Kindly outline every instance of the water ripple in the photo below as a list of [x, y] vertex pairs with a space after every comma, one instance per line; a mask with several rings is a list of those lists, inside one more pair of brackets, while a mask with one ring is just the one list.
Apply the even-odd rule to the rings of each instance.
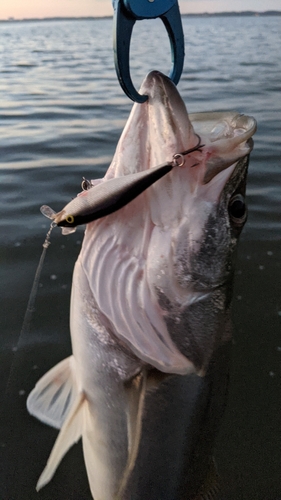
[[[98, 157], [111, 157], [131, 107], [130, 103], [118, 85], [114, 69], [111, 41], [112, 20], [92, 21], [65, 21], [1, 24], [2, 45], [0, 52], [2, 59], [2, 78], [0, 89], [3, 98], [0, 105], [1, 159], [1, 168], [32, 169], [57, 165], [72, 171], [77, 164], [88, 165], [89, 158], [93, 158], [93, 168]], [[198, 19], [184, 18], [183, 22], [186, 35], [186, 62], [179, 89], [190, 111], [223, 110], [233, 109], [256, 117], [259, 127], [255, 139], [255, 146], [250, 167], [251, 188], [256, 189], [264, 183], [280, 186], [280, 135], [279, 131], [280, 113], [280, 60], [275, 58], [280, 46], [280, 35], [277, 19], [245, 18], [226, 18]], [[136, 24], [131, 50], [131, 71], [134, 84], [138, 86], [147, 72], [157, 64], [157, 68], [167, 73], [171, 65], [169, 43], [162, 23], [145, 21]], [[271, 201], [276, 192], [267, 188], [262, 197], [262, 208], [256, 221], [256, 227], [267, 221], [267, 231], [271, 231], [266, 214], [279, 213], [276, 204]], [[266, 180], [263, 174], [265, 162], [267, 175], [277, 174]], [[261, 237], [253, 225], [251, 236]]]

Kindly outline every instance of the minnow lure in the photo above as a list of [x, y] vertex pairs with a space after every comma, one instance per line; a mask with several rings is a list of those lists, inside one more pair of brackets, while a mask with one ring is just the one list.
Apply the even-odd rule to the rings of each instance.
[[201, 139], [198, 135], [198, 142], [196, 146], [187, 150], [182, 153], [178, 153], [173, 156], [173, 160], [153, 168], [143, 171], [123, 176], [118, 177], [102, 182], [95, 186], [91, 187], [91, 183], [84, 178], [82, 185], [84, 192], [68, 203], [60, 212], [56, 212], [45, 204], [40, 209], [43, 215], [52, 220], [58, 226], [63, 227], [63, 234], [68, 234], [76, 230], [76, 226], [88, 223], [110, 214], [122, 208], [134, 199], [154, 183], [168, 173], [175, 167], [182, 167], [185, 162], [184, 156], [196, 151], [200, 151], [203, 146]]

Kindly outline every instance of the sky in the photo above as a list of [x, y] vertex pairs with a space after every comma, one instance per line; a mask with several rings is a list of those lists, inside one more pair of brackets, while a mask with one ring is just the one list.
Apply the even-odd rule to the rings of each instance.
[[[0, 19], [16, 18], [14, 19], [31, 18], [58, 17], [104, 16], [113, 15], [112, 0], [0, 0]], [[180, 9], [182, 13], [194, 13], [211, 12], [252, 10], [256, 11], [275, 10], [281, 10], [281, 0], [237, 0], [233, 3], [228, 0], [179, 0]]]

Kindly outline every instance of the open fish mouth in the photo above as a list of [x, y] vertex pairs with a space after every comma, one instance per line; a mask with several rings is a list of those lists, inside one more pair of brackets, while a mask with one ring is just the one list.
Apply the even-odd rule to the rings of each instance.
[[[248, 155], [252, 149], [254, 143], [250, 140], [256, 130], [256, 122], [253, 117], [242, 115], [234, 111], [226, 112], [213, 112], [188, 114], [185, 104], [175, 86], [168, 77], [156, 71], [149, 73], [142, 85], [140, 92], [144, 92], [149, 98], [147, 102], [141, 105], [135, 104], [123, 132], [111, 165], [105, 176], [105, 180], [116, 177], [142, 171], [154, 167], [170, 160], [176, 154], [196, 146], [199, 135], [204, 148], [187, 156], [183, 168], [174, 170], [164, 179], [160, 181], [162, 189], [168, 183], [167, 178], [176, 177], [173, 181], [175, 187], [173, 194], [177, 191], [180, 196], [182, 191], [193, 190], [200, 185], [208, 184], [221, 172], [234, 164], [240, 159]], [[154, 190], [161, 191], [156, 184]], [[216, 195], [220, 195], [219, 186]], [[181, 179], [179, 184], [176, 179]]]
[[[232, 274], [231, 260], [239, 233], [245, 221], [244, 182], [247, 170], [248, 157], [253, 145], [251, 138], [256, 129], [255, 119], [235, 112], [217, 113], [197, 113], [189, 116], [184, 103], [174, 84], [165, 76], [158, 72], [152, 72], [146, 78], [140, 91], [150, 97], [146, 103], [134, 105], [117, 147], [115, 155], [102, 183], [147, 171], [168, 161], [177, 153], [197, 147], [198, 135], [205, 146], [186, 155], [184, 165], [174, 168], [130, 203], [101, 221], [88, 224], [81, 255], [84, 261], [92, 292], [102, 313], [107, 317], [117, 338], [123, 343], [141, 360], [164, 372], [182, 374], [194, 372], [204, 375], [217, 339], [207, 332], [198, 339], [193, 338], [193, 327], [188, 325], [188, 334], [180, 331], [187, 326], [187, 311], [203, 305], [230, 281]], [[241, 217], [230, 217], [229, 203], [236, 207], [240, 206]], [[114, 283], [118, 283], [118, 289], [114, 300], [107, 300]], [[240, 188], [242, 200], [239, 206], [239, 198], [233, 203], [233, 196], [239, 196]], [[96, 244], [104, 250], [92, 253]]]

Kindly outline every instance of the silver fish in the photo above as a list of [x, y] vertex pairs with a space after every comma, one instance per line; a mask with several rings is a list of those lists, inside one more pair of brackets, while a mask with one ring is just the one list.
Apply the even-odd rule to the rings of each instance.
[[46, 423], [61, 430], [37, 486], [38, 490], [49, 482], [61, 460], [70, 447], [82, 437], [84, 456], [92, 496], [96, 500], [193, 500], [215, 498], [217, 487], [213, 482], [212, 447], [226, 398], [231, 338], [230, 308], [236, 244], [247, 216], [245, 200], [246, 174], [256, 123], [253, 118], [233, 112], [188, 114], [177, 89], [166, 76], [153, 71], [146, 78], [140, 91], [150, 97], [145, 104], [135, 104], [121, 137], [115, 155], [103, 181], [134, 174], [167, 162], [176, 153], [194, 148], [200, 135], [204, 147], [187, 155], [183, 166], [173, 169], [123, 208], [87, 225], [82, 248], [74, 269], [70, 318], [73, 355], [57, 365], [42, 378], [28, 397], [27, 406], [30, 413]]

